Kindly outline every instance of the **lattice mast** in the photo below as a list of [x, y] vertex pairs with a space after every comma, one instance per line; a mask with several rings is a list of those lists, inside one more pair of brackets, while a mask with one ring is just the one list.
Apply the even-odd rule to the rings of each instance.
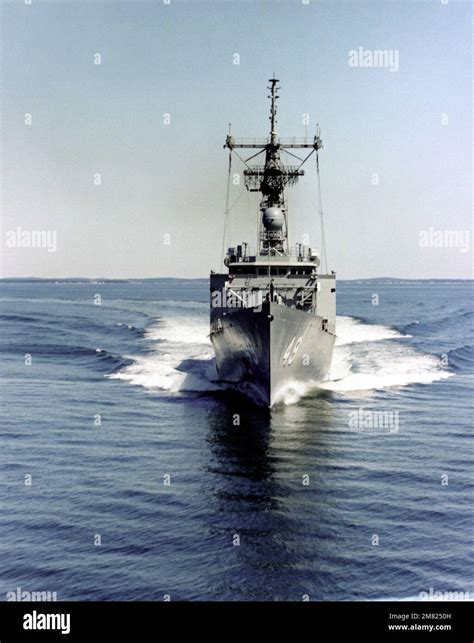
[[[288, 255], [288, 216], [285, 201], [285, 188], [295, 184], [304, 173], [301, 167], [313, 153], [322, 147], [322, 142], [319, 135], [319, 127], [313, 142], [309, 143], [306, 139], [300, 140], [293, 139], [287, 142], [281, 141], [276, 130], [277, 117], [278, 79], [272, 78], [269, 85], [271, 103], [270, 114], [271, 127], [269, 138], [265, 141], [253, 141], [235, 140], [230, 133], [226, 139], [225, 147], [229, 148], [230, 152], [235, 152], [245, 166], [244, 173], [246, 188], [252, 192], [259, 192], [263, 195], [259, 206], [261, 219], [259, 246], [259, 255]], [[285, 152], [299, 161], [299, 165], [283, 165], [281, 158], [280, 151]], [[234, 151], [238, 148], [248, 149], [252, 148], [260, 150], [245, 160]], [[311, 148], [311, 152], [303, 159], [286, 150], [293, 149]], [[265, 152], [265, 165], [248, 165], [250, 161]]]

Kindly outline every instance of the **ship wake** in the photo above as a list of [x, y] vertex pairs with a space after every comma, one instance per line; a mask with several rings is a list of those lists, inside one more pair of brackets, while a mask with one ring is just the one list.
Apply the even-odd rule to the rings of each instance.
[[353, 393], [377, 390], [394, 387], [401, 387], [413, 384], [428, 384], [451, 376], [450, 372], [444, 368], [436, 356], [421, 353], [409, 344], [410, 337], [388, 326], [367, 324], [352, 318], [342, 316], [337, 318], [337, 338], [330, 378], [321, 388], [346, 393]]
[[[350, 317], [338, 316], [337, 321], [337, 338], [329, 381], [323, 383], [307, 382], [291, 382], [277, 393], [277, 404], [293, 404], [303, 397], [315, 394], [320, 390], [332, 391], [352, 397], [367, 395], [376, 390], [419, 384], [427, 384], [452, 376], [435, 356], [420, 353], [410, 345], [410, 335], [405, 335], [388, 326], [365, 323]], [[144, 339], [149, 347], [145, 354], [134, 357], [132, 363], [107, 377], [126, 381], [133, 385], [170, 394], [203, 393], [225, 390], [226, 386], [218, 383], [214, 357], [209, 335], [208, 317], [177, 316], [158, 320], [146, 331]]]

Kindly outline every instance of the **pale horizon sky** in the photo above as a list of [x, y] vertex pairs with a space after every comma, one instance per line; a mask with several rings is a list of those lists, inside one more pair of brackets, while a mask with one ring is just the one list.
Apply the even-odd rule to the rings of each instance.
[[[269, 130], [267, 84], [274, 71], [281, 82], [277, 128], [282, 138], [304, 136], [303, 113], [309, 114], [308, 137], [319, 122], [325, 147], [320, 154], [328, 265], [342, 279], [385, 277], [404, 278], [472, 278], [472, 10], [470, 1], [432, 0], [382, 2], [366, 1], [280, 0], [181, 1], [62, 0], [8, 1], [1, 4], [2, 160], [2, 277], [87, 278], [202, 277], [220, 268], [228, 153], [223, 148], [229, 121], [236, 137], [266, 137]], [[288, 191], [291, 244], [308, 234], [312, 246], [320, 248], [315, 167], [312, 160], [299, 184]], [[236, 187], [232, 189], [232, 245], [245, 241], [256, 246], [257, 198]], [[359, 48], [397, 53], [398, 69], [349, 66], [350, 52]], [[7, 241], [15, 230], [55, 232], [56, 249], [13, 247]], [[435, 247], [437, 238], [454, 247]], [[95, 174], [101, 174], [101, 185], [94, 185]], [[94, 55], [101, 55], [101, 65], [94, 64]], [[170, 114], [171, 124], [164, 124], [164, 114]]]

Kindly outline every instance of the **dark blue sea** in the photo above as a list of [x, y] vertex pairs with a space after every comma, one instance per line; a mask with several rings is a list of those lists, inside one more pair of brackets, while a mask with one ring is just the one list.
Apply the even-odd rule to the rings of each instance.
[[417, 598], [423, 592], [473, 592], [472, 420], [474, 363], [473, 282], [341, 281], [338, 286], [338, 338], [331, 381], [321, 388], [296, 386], [286, 392], [281, 405], [270, 412], [255, 407], [214, 383], [212, 353], [208, 337], [208, 283], [204, 280], [133, 280], [118, 282], [0, 282], [1, 311], [0, 554], [0, 599], [15, 590], [57, 592], [57, 600], [348, 600]]

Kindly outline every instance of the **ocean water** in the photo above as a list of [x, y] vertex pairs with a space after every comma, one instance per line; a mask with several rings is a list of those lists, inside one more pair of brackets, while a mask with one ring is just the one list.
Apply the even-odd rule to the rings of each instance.
[[340, 282], [338, 286], [338, 338], [331, 381], [321, 387], [295, 386], [283, 393], [280, 406], [271, 412], [256, 408], [214, 383], [214, 368], [208, 335], [208, 285], [207, 281], [139, 280], [118, 282], [1, 282], [0, 287], [1, 314], [0, 545], [0, 599], [15, 590], [56, 592], [58, 600], [253, 600], [300, 600], [405, 599], [426, 592], [474, 592], [473, 574], [472, 433], [474, 346], [472, 282]]

